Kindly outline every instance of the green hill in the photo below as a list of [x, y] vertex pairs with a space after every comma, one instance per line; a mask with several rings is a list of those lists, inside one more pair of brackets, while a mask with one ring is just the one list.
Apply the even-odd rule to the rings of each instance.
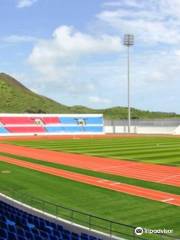
[[[127, 108], [123, 107], [116, 107], [104, 109], [92, 109], [82, 106], [72, 106], [72, 107], [61, 104], [46, 97], [37, 94], [33, 92], [27, 88], [15, 79], [12, 77], [4, 73], [0, 73], [0, 112], [3, 113], [103, 113], [106, 119], [127, 119]], [[176, 115], [175, 113], [167, 113], [155, 112], [143, 111], [136, 109], [132, 109], [132, 119], [143, 119], [166, 118], [171, 118], [180, 117], [180, 115]]]
[[56, 113], [60, 111], [64, 113], [70, 109], [69, 107], [65, 106], [54, 101], [43, 96], [41, 96], [31, 91], [20, 83], [15, 79], [8, 75], [3, 73], [0, 73], [0, 112], [13, 113], [40, 113], [42, 112], [47, 113], [49, 112]]

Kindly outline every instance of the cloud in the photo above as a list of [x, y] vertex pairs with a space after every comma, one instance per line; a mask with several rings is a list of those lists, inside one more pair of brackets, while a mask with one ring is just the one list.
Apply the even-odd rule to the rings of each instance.
[[59, 84], [62, 88], [64, 87], [68, 91], [84, 91], [84, 89], [89, 90], [93, 89], [93, 86], [87, 82], [87, 78], [85, 75], [82, 80], [79, 76], [85, 62], [93, 61], [98, 56], [104, 56], [109, 55], [120, 52], [122, 48], [121, 41], [119, 37], [107, 35], [95, 36], [80, 32], [75, 30], [71, 27], [67, 26], [61, 26], [55, 30], [52, 35], [52, 38], [48, 40], [42, 40], [37, 43], [34, 47], [27, 61], [40, 73], [42, 78], [43, 76], [44, 81], [49, 82], [53, 85]]
[[[72, 27], [66, 26], [61, 26], [54, 31], [51, 38], [37, 41], [28, 59], [28, 61], [31, 65], [36, 70], [39, 75], [33, 83], [33, 87], [37, 89], [44, 94], [61, 101], [61, 98], [66, 100], [70, 105], [76, 103], [94, 106], [104, 107], [108, 105], [126, 105], [127, 96], [126, 95], [127, 91], [126, 60], [123, 52], [120, 38], [115, 35], [110, 35], [106, 34], [99, 36], [92, 35], [76, 31]], [[180, 73], [179, 67], [180, 61], [179, 52], [177, 48], [175, 52], [170, 48], [153, 51], [154, 48], [150, 48], [151, 51], [135, 55], [133, 58], [131, 69], [132, 91], [132, 97], [134, 106], [139, 106], [144, 108], [144, 103], [149, 109], [158, 110], [158, 99], [163, 99], [168, 102], [169, 97], [174, 93], [173, 84], [178, 86], [177, 77]], [[157, 102], [156, 107], [150, 105], [152, 101], [142, 100], [147, 97], [150, 93]], [[169, 79], [174, 82], [169, 88]], [[163, 88], [163, 92], [159, 91]]]
[[[113, 2], [106, 2], [106, 9], [105, 9], [97, 15], [98, 20], [99, 20], [115, 30], [122, 33], [130, 32], [135, 34], [138, 41], [151, 45], [164, 44], [172, 44], [170, 45], [178, 44], [180, 40], [180, 30], [179, 26], [180, 14], [180, 0], [157, 0], [159, 1], [151, 0], [118, 0]], [[112, 6], [116, 6], [116, 8], [112, 8]]]
[[95, 24], [91, 27], [95, 32], [100, 25], [101, 29], [95, 33], [91, 34], [79, 31], [70, 26], [61, 26], [54, 31], [49, 39], [34, 40], [31, 36], [10, 36], [9, 41], [12, 42], [34, 42], [34, 46], [28, 58], [28, 62], [31, 66], [35, 77], [29, 80], [29, 85], [36, 89], [42, 94], [48, 96], [66, 104], [72, 105], [76, 104], [104, 107], [108, 105], [127, 105], [127, 73], [126, 56], [122, 46], [120, 36], [128, 32], [135, 34], [135, 42], [134, 51], [131, 64], [131, 96], [133, 106], [153, 110], [174, 111], [178, 109], [180, 83], [179, 82], [180, 68], [180, 50], [178, 46], [180, 39], [180, 0], [170, 0], [114, 0], [105, 2], [102, 6], [102, 10], [97, 16]]
[[90, 96], [89, 98], [89, 102], [95, 104], [101, 104], [106, 105], [111, 103], [111, 100], [106, 98], [104, 98], [97, 96]]
[[12, 35], [5, 37], [1, 39], [3, 42], [8, 43], [13, 43], [11, 44], [18, 43], [29, 43], [33, 42], [38, 41], [38, 39], [32, 36], [22, 35]]
[[38, 0], [18, 0], [17, 5], [18, 8], [22, 8], [29, 7], [36, 3]]
[[72, 27], [66, 26], [61, 26], [55, 30], [52, 36], [52, 39], [48, 40], [40, 41], [34, 48], [29, 58], [30, 63], [34, 65], [41, 65], [41, 62], [45, 63], [45, 61], [53, 63], [60, 59], [65, 59], [83, 56], [83, 55], [96, 54], [103, 54], [115, 52], [119, 52], [121, 49], [121, 42], [119, 37], [112, 36], [108, 35], [103, 35], [99, 37], [93, 37], [93, 36], [76, 31]]
[[[122, 7], [124, 3], [125, 2], [121, 1], [115, 0], [117, 1], [105, 2], [103, 3], [103, 7]], [[139, 5], [137, 1], [135, 0], [126, 0], [126, 5], [128, 5], [130, 7], [139, 7]]]

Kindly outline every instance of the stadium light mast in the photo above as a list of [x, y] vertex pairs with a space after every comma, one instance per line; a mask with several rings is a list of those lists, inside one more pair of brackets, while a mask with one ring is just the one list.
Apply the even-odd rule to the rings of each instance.
[[125, 34], [124, 37], [124, 46], [126, 46], [128, 51], [127, 52], [127, 72], [128, 88], [128, 133], [131, 133], [131, 111], [130, 94], [130, 46], [131, 48], [134, 44], [134, 35], [132, 34]]

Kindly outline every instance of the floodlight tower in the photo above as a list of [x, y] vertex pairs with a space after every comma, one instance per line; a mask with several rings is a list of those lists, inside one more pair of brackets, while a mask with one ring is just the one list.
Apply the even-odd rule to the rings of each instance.
[[127, 72], [128, 88], [128, 133], [131, 133], [131, 112], [130, 95], [130, 46], [131, 48], [134, 44], [134, 35], [132, 34], [125, 34], [124, 37], [124, 44], [127, 48], [128, 52], [127, 50]]

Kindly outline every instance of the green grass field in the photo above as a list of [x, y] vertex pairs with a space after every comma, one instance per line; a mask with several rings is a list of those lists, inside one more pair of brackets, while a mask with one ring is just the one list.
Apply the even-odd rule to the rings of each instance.
[[[6, 191], [6, 189], [13, 189], [21, 195], [26, 193], [39, 198], [74, 209], [111, 219], [115, 221], [127, 224], [149, 228], [159, 228], [174, 229], [174, 235], [180, 235], [180, 207], [173, 206], [171, 205], [112, 191], [89, 185], [76, 182], [46, 174], [0, 162], [0, 191]], [[170, 137], [140, 137], [136, 138], [128, 138], [86, 139], [46, 140], [37, 140], [26, 141], [22, 140], [14, 141], [7, 141], [10, 143], [37, 148], [44, 148], [59, 151], [115, 158], [116, 159], [127, 159], [133, 161], [151, 162], [153, 163], [180, 166], [180, 138]], [[150, 182], [119, 176], [96, 172], [58, 164], [43, 162], [41, 159], [37, 160], [4, 153], [0, 153], [0, 155], [10, 156], [10, 157], [40, 164], [70, 171], [117, 181], [148, 188], [176, 194], [180, 194], [180, 188], [157, 183]], [[34, 202], [30, 204], [38, 208], [38, 203]], [[11, 172], [8, 174], [4, 174], [5, 169]], [[54, 213], [52, 208], [49, 212]]]
[[[61, 204], [67, 207], [94, 214], [98, 216], [111, 219], [120, 222], [137, 226], [141, 226], [151, 228], [173, 228], [175, 235], [180, 234], [179, 223], [180, 208], [178, 207], [145, 199], [111, 191], [93, 186], [72, 181], [23, 168], [0, 162], [0, 191], [6, 191], [6, 189], [13, 189], [23, 195], [27, 193], [34, 197], [38, 197], [57, 204]], [[7, 170], [11, 172], [8, 175], [1, 172]], [[39, 207], [39, 205], [34, 202], [32, 206]]]
[[49, 166], [55, 168], [61, 169], [73, 172], [91, 176], [97, 177], [105, 179], [112, 180], [118, 182], [125, 183], [129, 184], [146, 188], [148, 188], [161, 191], [180, 195], [180, 188], [175, 186], [167, 185], [159, 183], [145, 181], [137, 179], [130, 178], [122, 176], [118, 176], [95, 171], [85, 170], [87, 169], [77, 168], [60, 164], [53, 163], [44, 161], [39, 159], [34, 159], [11, 154], [5, 153], [0, 152], [0, 156], [6, 156], [12, 158], [30, 162], [40, 164], [45, 166]]
[[24, 141], [13, 141], [14, 144], [32, 147], [39, 148], [44, 148], [59, 151], [97, 156], [113, 158], [118, 159], [125, 159], [134, 161], [149, 162], [157, 164], [163, 164], [167, 165], [180, 166], [180, 138], [174, 137], [152, 137], [146, 136], [148, 137], [128, 138], [123, 138], [85, 139], [78, 139], [54, 140], [46, 140]]

